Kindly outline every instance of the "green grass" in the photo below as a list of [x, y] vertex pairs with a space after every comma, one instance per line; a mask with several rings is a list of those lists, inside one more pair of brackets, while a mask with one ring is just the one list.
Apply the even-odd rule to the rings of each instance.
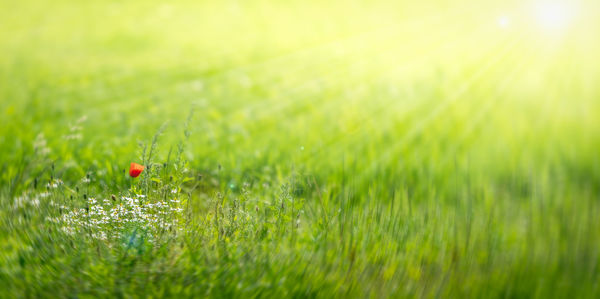
[[[579, 17], [566, 32], [541, 32], [525, 13], [515, 14], [514, 26], [504, 30], [496, 25], [497, 15], [513, 9], [501, 1], [433, 1], [421, 3], [289, 1], [285, 3], [182, 1], [168, 5], [157, 1], [34, 1], [0, 2], [0, 297], [189, 297], [352, 298], [361, 297], [596, 298], [600, 296], [600, 84], [598, 4], [583, 0]], [[62, 216], [75, 209], [92, 210], [88, 199], [107, 200], [107, 210], [137, 196], [145, 203], [170, 202], [184, 211], [156, 217], [177, 222], [171, 230], [132, 224], [111, 224], [96, 228], [72, 224], [73, 234], [64, 233]], [[131, 161], [147, 165], [142, 176], [134, 180], [126, 174]], [[100, 230], [110, 235], [105, 241], [95, 237]], [[65, 183], [54, 188], [45, 186], [59, 179]]]

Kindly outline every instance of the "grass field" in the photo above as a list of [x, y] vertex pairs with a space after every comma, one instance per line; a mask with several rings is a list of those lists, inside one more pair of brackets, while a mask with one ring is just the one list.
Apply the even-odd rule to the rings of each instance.
[[[0, 298], [176, 297], [259, 298], [599, 298], [600, 291], [600, 4], [595, 1], [564, 1], [563, 5], [514, 1], [304, 1], [87, 1], [24, 1], [0, 2]], [[139, 178], [128, 175], [131, 162], [146, 166]]]

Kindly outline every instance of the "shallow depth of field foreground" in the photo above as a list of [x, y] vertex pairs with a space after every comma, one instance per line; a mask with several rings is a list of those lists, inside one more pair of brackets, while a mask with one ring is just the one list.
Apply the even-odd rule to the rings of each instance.
[[600, 298], [600, 2], [595, 0], [469, 1], [205, 1], [23, 0], [0, 2], [0, 298], [444, 298]]

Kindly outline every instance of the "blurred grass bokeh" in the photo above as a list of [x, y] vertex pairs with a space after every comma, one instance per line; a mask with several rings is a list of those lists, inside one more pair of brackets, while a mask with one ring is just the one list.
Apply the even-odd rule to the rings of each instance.
[[[563, 2], [574, 7], [569, 19], [550, 16], [559, 26], [543, 26], [531, 11], [537, 4], [518, 1], [315, 1], [32, 1], [0, 2], [0, 181], [2, 187], [0, 283], [7, 297], [153, 296], [276, 297], [540, 297], [600, 297], [600, 83], [600, 4], [595, 1]], [[293, 194], [305, 203], [297, 235], [279, 235], [263, 239], [236, 239], [222, 247], [202, 242], [201, 233], [187, 227], [190, 238], [167, 249], [140, 253], [125, 266], [116, 253], [83, 241], [78, 243], [56, 233], [44, 235], [43, 217], [19, 216], [7, 208], [16, 196], [31, 189], [37, 180], [48, 180], [51, 163], [66, 185], [75, 184], [91, 172], [97, 194], [112, 194], [131, 187], [124, 170], [139, 157], [139, 141], [147, 142], [165, 122], [158, 154], [162, 160], [182, 137], [184, 122], [192, 108], [195, 112], [185, 153], [192, 173], [202, 175], [202, 187], [192, 193], [197, 219], [208, 217], [210, 200], [217, 191], [236, 199], [247, 185], [258, 203], [272, 201], [282, 184], [292, 182]], [[33, 149], [40, 145], [47, 150], [42, 161]]]

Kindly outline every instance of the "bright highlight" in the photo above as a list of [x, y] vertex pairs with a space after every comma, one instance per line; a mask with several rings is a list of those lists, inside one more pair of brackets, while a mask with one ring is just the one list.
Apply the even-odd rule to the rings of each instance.
[[545, 29], [554, 31], [564, 29], [569, 26], [574, 16], [575, 10], [573, 6], [566, 3], [556, 2], [549, 2], [545, 3], [538, 3], [535, 7], [535, 16], [540, 26]]

